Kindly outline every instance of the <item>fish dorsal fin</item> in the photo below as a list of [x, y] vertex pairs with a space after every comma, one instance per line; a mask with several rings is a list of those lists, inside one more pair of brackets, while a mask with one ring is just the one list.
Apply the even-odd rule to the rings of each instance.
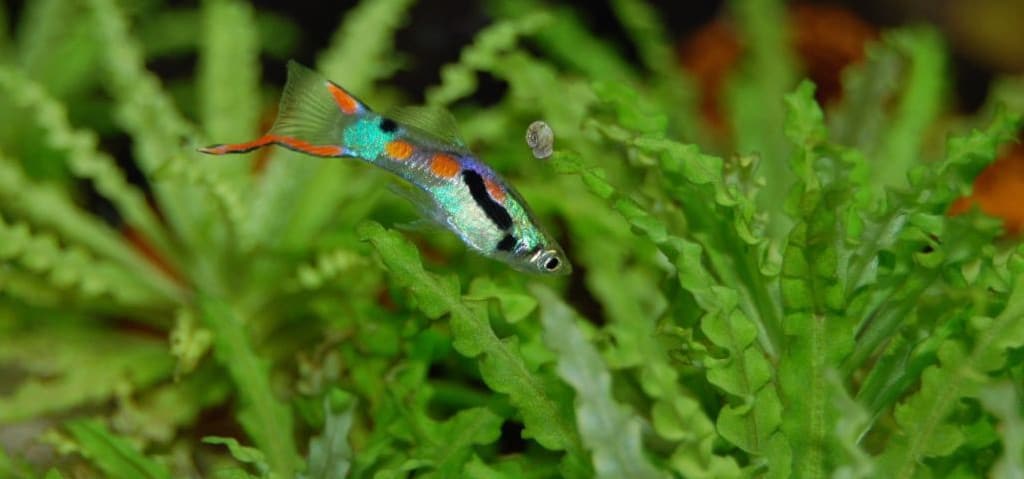
[[343, 129], [369, 110], [364, 104], [339, 86], [328, 80], [322, 75], [293, 61], [288, 62], [288, 78], [279, 105], [278, 115], [271, 132], [315, 144], [336, 144], [340, 142]]
[[416, 106], [405, 106], [391, 109], [387, 113], [388, 117], [403, 125], [440, 143], [451, 146], [460, 151], [468, 151], [466, 144], [459, 133], [455, 118], [448, 110], [438, 107]]

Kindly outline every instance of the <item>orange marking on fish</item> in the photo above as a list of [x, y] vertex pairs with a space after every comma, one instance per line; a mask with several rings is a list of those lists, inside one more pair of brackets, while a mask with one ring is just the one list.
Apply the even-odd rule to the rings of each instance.
[[396, 160], [406, 160], [413, 154], [413, 146], [405, 141], [399, 140], [395, 140], [386, 144], [385, 149], [388, 156]]
[[331, 82], [327, 82], [326, 85], [329, 91], [343, 113], [351, 115], [355, 114], [359, 108], [358, 102], [350, 95], [341, 88]]
[[315, 145], [308, 142], [290, 137], [273, 135], [274, 142], [294, 149], [306, 153], [317, 156], [341, 156], [343, 151], [341, 147], [334, 145]]
[[430, 169], [434, 175], [441, 178], [450, 179], [456, 176], [461, 169], [459, 163], [452, 156], [445, 154], [436, 154], [431, 158]]
[[199, 149], [200, 152], [211, 154], [220, 155], [232, 153], [244, 153], [270, 144], [275, 141], [273, 135], [266, 135], [258, 139], [245, 143], [222, 145], [215, 145]]
[[485, 179], [484, 181], [487, 190], [492, 199], [499, 203], [503, 203], [506, 197], [505, 191], [496, 183], [489, 179]]
[[237, 144], [221, 145], [216, 145], [200, 149], [201, 152], [211, 154], [219, 155], [235, 153], [245, 153], [272, 144], [278, 144], [298, 151], [317, 156], [341, 156], [343, 153], [343, 148], [335, 145], [315, 145], [305, 141], [285, 136], [268, 134], [256, 140], [249, 142]]

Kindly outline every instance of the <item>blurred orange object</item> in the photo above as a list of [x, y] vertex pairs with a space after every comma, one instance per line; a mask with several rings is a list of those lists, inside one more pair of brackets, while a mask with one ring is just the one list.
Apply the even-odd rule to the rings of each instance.
[[976, 205], [985, 213], [1002, 219], [1008, 234], [1015, 235], [1020, 234], [1024, 228], [1024, 145], [1015, 143], [975, 179], [973, 193], [968, 197], [960, 198], [952, 204], [949, 210], [950, 216], [966, 212]]
[[[272, 148], [263, 148], [254, 154], [251, 164], [251, 173], [256, 176], [262, 175], [270, 161], [271, 153], [275, 150]], [[260, 118], [259, 123], [258, 131], [268, 131], [272, 126], [277, 114], [277, 104], [270, 108], [264, 109]]]
[[705, 120], [718, 130], [725, 127], [724, 117], [718, 102], [727, 77], [738, 61], [741, 51], [741, 46], [737, 35], [732, 26], [720, 20], [716, 20], [695, 32], [684, 42], [680, 51], [680, 61], [685, 69], [690, 72], [698, 83], [700, 95], [700, 108]]
[[843, 70], [849, 65], [861, 62], [865, 56], [865, 45], [877, 37], [875, 29], [850, 11], [837, 6], [802, 4], [790, 6], [789, 17], [792, 46], [805, 67], [807, 75], [817, 84], [816, 96], [819, 102], [826, 103], [840, 99], [842, 93], [841, 76]]
[[[790, 6], [788, 14], [791, 47], [800, 60], [805, 72], [817, 85], [816, 96], [821, 103], [837, 101], [841, 94], [841, 74], [845, 67], [863, 60], [865, 45], [877, 36], [876, 30], [849, 10], [833, 5], [798, 4]], [[723, 129], [725, 125], [724, 116], [720, 106], [721, 95], [726, 79], [738, 62], [743, 50], [743, 46], [733, 26], [725, 20], [718, 19], [708, 24], [695, 32], [680, 44], [679, 59], [682, 66], [694, 76], [700, 88], [702, 113], [707, 121], [717, 129]]]
[[186, 286], [185, 279], [161, 254], [142, 234], [126, 224], [121, 227], [122, 237], [153, 266], [159, 270], [180, 286]]

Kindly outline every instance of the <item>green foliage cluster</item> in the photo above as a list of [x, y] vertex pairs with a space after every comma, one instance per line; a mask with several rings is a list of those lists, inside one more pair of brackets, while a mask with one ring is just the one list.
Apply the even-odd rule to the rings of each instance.
[[[891, 31], [871, 47], [867, 61], [846, 73], [844, 102], [823, 112], [786, 50], [782, 5], [772, 0], [732, 0], [729, 10], [749, 48], [722, 98], [732, 134], [728, 144], [711, 141], [654, 13], [639, 0], [610, 2], [637, 53], [638, 65], [591, 32], [573, 11], [529, 1], [496, 0], [487, 4], [496, 18], [426, 92], [427, 103], [456, 109], [470, 145], [517, 186], [566, 247], [577, 271], [570, 279], [530, 277], [466, 252], [452, 236], [399, 232], [386, 226], [414, 219], [414, 209], [386, 192], [390, 177], [354, 161], [322, 160], [274, 150], [261, 174], [247, 157], [202, 157], [193, 146], [252, 138], [278, 94], [259, 80], [260, 56], [283, 62], [299, 41], [296, 27], [241, 0], [203, 0], [196, 9], [168, 9], [155, 0], [36, 0], [27, 3], [14, 32], [0, 31], [0, 333], [0, 477], [426, 478], [621, 477], [1021, 477], [1024, 473], [1024, 248], [1000, 239], [1000, 223], [976, 212], [950, 218], [944, 212], [1021, 127], [1022, 104], [997, 109], [1000, 98], [1024, 98], [1021, 82], [1002, 85], [979, 117], [948, 121], [945, 49], [938, 34], [924, 27]], [[383, 80], [414, 59], [393, 52], [393, 34], [409, 19], [410, 0], [365, 0], [342, 21], [316, 67], [379, 107], [403, 101]], [[125, 134], [154, 201], [129, 182], [99, 139]], [[541, 117], [556, 131], [556, 153], [550, 162], [534, 160], [522, 140], [526, 125]], [[147, 62], [197, 52], [196, 78], [161, 80], [147, 70]], [[509, 84], [503, 99], [485, 108], [470, 101], [481, 71]], [[90, 185], [124, 220], [115, 228], [83, 208], [82, 185]], [[59, 456], [39, 458], [40, 443]]]

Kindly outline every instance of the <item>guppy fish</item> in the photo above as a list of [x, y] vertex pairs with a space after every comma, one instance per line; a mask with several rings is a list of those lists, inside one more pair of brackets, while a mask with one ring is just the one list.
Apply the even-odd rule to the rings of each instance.
[[249, 152], [265, 146], [276, 145], [317, 157], [355, 157], [390, 171], [413, 185], [405, 195], [416, 204], [427, 217], [458, 235], [466, 245], [484, 255], [507, 263], [520, 270], [550, 274], [568, 274], [572, 268], [559, 245], [537, 224], [521, 196], [496, 173], [468, 150], [457, 134], [453, 117], [445, 111], [426, 108], [400, 108], [386, 115], [377, 114], [342, 87], [291, 60], [288, 65], [288, 77], [280, 103], [278, 115], [272, 128], [260, 138], [246, 143], [212, 145], [199, 151], [217, 155]]

